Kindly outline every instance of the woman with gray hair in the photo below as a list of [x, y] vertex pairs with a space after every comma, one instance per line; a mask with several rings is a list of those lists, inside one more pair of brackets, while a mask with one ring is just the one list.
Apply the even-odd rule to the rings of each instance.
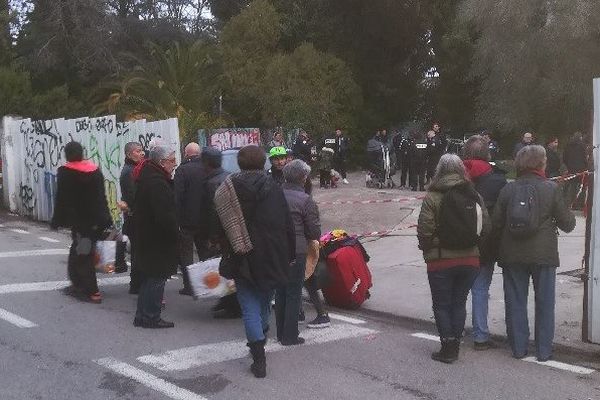
[[548, 361], [552, 356], [552, 345], [554, 334], [555, 281], [559, 259], [557, 237], [557, 228], [569, 233], [575, 226], [574, 214], [569, 210], [557, 185], [545, 177], [546, 152], [543, 146], [531, 145], [523, 148], [517, 153], [515, 164], [517, 172], [517, 180], [506, 185], [501, 191], [493, 213], [493, 224], [495, 235], [500, 238], [499, 265], [503, 270], [507, 335], [514, 358], [524, 358], [527, 354], [530, 335], [527, 311], [527, 301], [530, 277], [533, 281], [535, 296], [535, 331], [536, 353], [538, 361]]
[[275, 302], [275, 307], [277, 331], [277, 337], [282, 345], [294, 345], [304, 343], [304, 339], [299, 336], [298, 319], [301, 307], [301, 295], [305, 274], [305, 269], [309, 242], [320, 239], [320, 225], [318, 208], [312, 197], [305, 192], [305, 184], [310, 175], [311, 167], [302, 160], [293, 160], [282, 169], [285, 180], [283, 188], [293, 222], [296, 239], [296, 259], [291, 268], [288, 283], [276, 289]]
[[434, 315], [441, 342], [441, 350], [432, 354], [434, 360], [446, 363], [452, 363], [458, 359], [460, 341], [464, 328], [466, 316], [466, 302], [470, 288], [477, 274], [480, 265], [478, 243], [480, 237], [485, 235], [489, 228], [489, 218], [483, 201], [468, 178], [462, 161], [457, 155], [447, 154], [441, 157], [423, 203], [419, 217], [417, 231], [419, 246], [425, 259], [431, 292]]

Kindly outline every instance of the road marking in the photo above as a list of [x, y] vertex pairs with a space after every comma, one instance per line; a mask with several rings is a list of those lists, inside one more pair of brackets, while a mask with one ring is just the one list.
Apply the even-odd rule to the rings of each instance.
[[[0, 294], [15, 293], [31, 292], [50, 291], [59, 290], [69, 286], [71, 281], [48, 281], [46, 282], [18, 283], [14, 284], [0, 285]], [[98, 286], [112, 286], [126, 284], [130, 282], [130, 277], [126, 276], [121, 277], [115, 277], [98, 279]]]
[[54, 243], [58, 243], [61, 241], [52, 238], [41, 236], [40, 235], [39, 239], [47, 242]]
[[183, 388], [177, 386], [140, 369], [136, 368], [131, 365], [112, 358], [104, 358], [94, 361], [98, 364], [116, 373], [131, 379], [146, 386], [147, 387], [175, 400], [207, 400], [206, 398]]
[[419, 338], [434, 341], [439, 342], [439, 337], [437, 336], [425, 333], [415, 333], [410, 335], [417, 338]]
[[329, 317], [333, 319], [353, 324], [357, 325], [364, 324], [367, 322], [364, 320], [358, 319], [335, 313], [328, 313]]
[[583, 367], [568, 364], [552, 360], [544, 362], [537, 361], [536, 357], [528, 357], [521, 359], [524, 361], [534, 363], [541, 365], [546, 366], [553, 368], [567, 371], [572, 372], [578, 374], [584, 374], [586, 375], [595, 372], [595, 370]]
[[30, 232], [26, 231], [27, 230], [17, 229], [11, 229], [12, 232], [23, 234], [30, 234]]
[[24, 257], [33, 256], [56, 255], [68, 255], [70, 250], [62, 248], [64, 249], [52, 249], [34, 250], [20, 251], [4, 252], [0, 253], [0, 258], [7, 258]]
[[[162, 371], [180, 371], [215, 363], [233, 360], [247, 357], [248, 351], [245, 341], [230, 341], [226, 342], [214, 343], [168, 351], [164, 353], [147, 355], [137, 358], [137, 360]], [[307, 330], [301, 333], [306, 340], [305, 345], [312, 345], [371, 335], [379, 332], [374, 330], [353, 325], [337, 324], [326, 329], [318, 330]], [[284, 346], [274, 342], [267, 342], [266, 352], [275, 352], [289, 350], [291, 346]]]
[[37, 327], [38, 325], [30, 321], [8, 311], [0, 308], [0, 318], [20, 328], [30, 328]]

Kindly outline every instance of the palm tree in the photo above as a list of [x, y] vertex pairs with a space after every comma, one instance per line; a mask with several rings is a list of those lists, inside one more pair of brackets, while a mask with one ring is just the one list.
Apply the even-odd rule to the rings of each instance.
[[198, 128], [217, 126], [221, 122], [211, 115], [213, 101], [218, 89], [217, 78], [220, 66], [211, 45], [198, 41], [189, 45], [176, 44], [166, 49], [154, 44], [150, 45], [148, 61], [136, 59], [137, 66], [128, 74], [119, 81], [105, 85], [101, 90], [102, 100], [96, 108], [96, 112], [101, 113], [105, 112], [114, 113], [125, 120], [138, 119], [159, 120], [175, 117], [179, 119], [180, 132], [184, 137], [193, 135]]

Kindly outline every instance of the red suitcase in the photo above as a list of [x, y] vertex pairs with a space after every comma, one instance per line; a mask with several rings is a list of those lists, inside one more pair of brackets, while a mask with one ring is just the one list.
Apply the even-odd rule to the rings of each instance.
[[352, 309], [358, 309], [362, 303], [370, 297], [369, 289], [372, 287], [372, 279], [371, 274], [359, 245], [341, 247], [327, 257], [327, 264], [329, 277], [327, 286], [323, 288], [323, 294], [328, 304], [341, 308]]

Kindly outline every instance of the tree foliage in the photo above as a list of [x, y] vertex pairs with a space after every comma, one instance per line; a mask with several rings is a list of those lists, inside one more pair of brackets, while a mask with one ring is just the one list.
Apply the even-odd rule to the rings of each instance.
[[477, 120], [481, 123], [489, 122], [506, 133], [531, 129], [542, 135], [568, 134], [576, 129], [584, 129], [589, 125], [592, 97], [591, 80], [600, 74], [600, 49], [597, 44], [600, 33], [600, 3], [592, 0], [532, 0], [524, 2], [516, 0], [465, 0], [461, 10], [463, 19], [474, 24], [478, 33], [474, 54], [471, 75], [481, 81], [480, 93], [477, 99]]

